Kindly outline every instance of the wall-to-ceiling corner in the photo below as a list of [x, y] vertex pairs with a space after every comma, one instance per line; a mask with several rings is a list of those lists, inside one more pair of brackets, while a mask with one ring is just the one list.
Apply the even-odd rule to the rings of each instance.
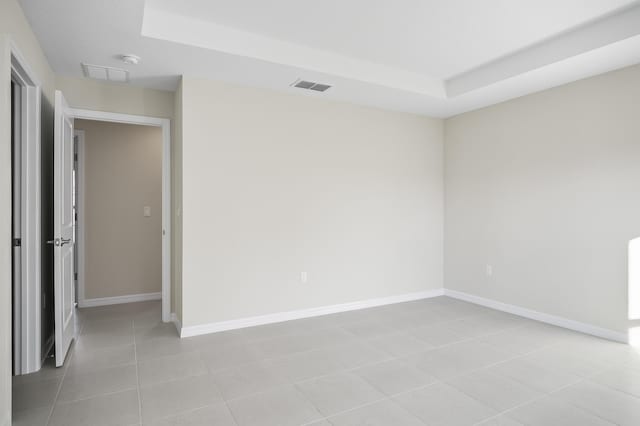
[[174, 111], [173, 130], [172, 153], [172, 214], [173, 218], [172, 227], [172, 240], [173, 244], [172, 255], [172, 313], [174, 313], [179, 324], [182, 322], [182, 150], [183, 132], [182, 121], [183, 101], [182, 78], [181, 78], [174, 96]]

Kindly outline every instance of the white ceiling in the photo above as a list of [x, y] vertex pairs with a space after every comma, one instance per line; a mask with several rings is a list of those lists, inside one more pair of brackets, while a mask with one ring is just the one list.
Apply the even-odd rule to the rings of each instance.
[[533, 1], [487, 0], [325, 0], [318, 2], [294, 0], [181, 0], [150, 0], [151, 7], [229, 27], [406, 70], [428, 75], [440, 79], [446, 79], [560, 32], [598, 17], [628, 3], [624, 0], [591, 1], [585, 0], [539, 0]]
[[[124, 67], [131, 71], [132, 84], [168, 90], [174, 89], [179, 75], [190, 75], [391, 109], [435, 116], [449, 116], [571, 81], [640, 62], [640, 3], [634, 0], [327, 0], [319, 2], [299, 0], [146, 0], [59, 0], [55, 1], [21, 0], [22, 6], [55, 71], [61, 75], [82, 76], [81, 62]], [[335, 85], [328, 91], [321, 94], [288, 87], [298, 77]], [[124, 66], [116, 56], [131, 52], [143, 58], [139, 66]]]

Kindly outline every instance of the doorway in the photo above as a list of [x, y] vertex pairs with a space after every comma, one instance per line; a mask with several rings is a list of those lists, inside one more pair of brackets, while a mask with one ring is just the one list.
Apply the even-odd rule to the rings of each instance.
[[76, 276], [78, 304], [81, 308], [156, 300], [161, 300], [162, 265], [162, 131], [159, 127], [91, 120], [74, 119], [77, 171], [74, 175], [74, 208], [77, 214], [76, 254], [78, 259]]
[[[170, 128], [168, 119], [74, 109], [70, 109], [79, 130], [75, 131], [76, 156], [77, 160], [75, 169], [77, 228], [76, 249], [77, 255], [77, 295], [79, 308], [158, 299], [162, 299], [162, 322], [171, 321], [170, 308], [170, 268], [171, 264], [170, 215], [171, 195], [170, 186]], [[120, 181], [121, 192], [129, 198], [121, 203], [113, 198], [96, 196], [96, 191], [101, 191], [95, 178], [99, 177], [89, 167], [102, 168], [103, 177], [108, 171], [105, 164], [91, 164], [91, 154], [88, 150], [91, 135], [88, 129], [89, 124], [95, 132], [99, 128], [121, 129], [115, 131], [121, 136], [126, 129], [144, 134], [155, 134], [158, 151], [152, 154], [158, 157], [153, 166], [159, 193], [157, 198], [148, 194], [148, 190], [132, 181], [129, 186], [126, 179], [138, 179], [121, 174], [112, 176], [113, 183]], [[132, 258], [140, 258], [140, 262], [146, 261], [144, 256], [139, 256], [143, 246], [134, 247], [143, 238], [128, 234], [154, 233], [156, 228], [158, 233], [156, 241], [159, 245], [159, 267], [160, 287], [157, 291], [148, 286], [118, 293], [96, 293], [96, 277], [106, 275], [98, 272], [101, 267], [105, 271], [111, 270], [107, 262], [92, 263], [87, 257], [87, 252], [99, 256], [107, 256], [109, 247], [115, 250], [120, 247], [121, 251], [132, 251], [127, 261], [133, 274], [140, 274], [140, 281], [148, 281], [150, 275], [141, 271]], [[127, 223], [132, 231], [117, 237], [116, 233], [106, 233], [96, 225], [96, 215], [87, 210], [87, 203], [93, 206], [104, 205], [102, 209], [97, 209], [98, 215], [102, 215], [102, 223], [112, 222], [111, 214], [123, 214], [122, 224]], [[148, 161], [141, 157], [137, 160], [133, 157], [141, 155], [134, 150], [123, 154], [117, 164], [129, 164], [129, 168], [136, 164], [142, 167], [150, 166]], [[98, 154], [98, 159], [115, 153], [110, 150]], [[120, 281], [125, 281], [131, 278], [125, 273]], [[90, 175], [93, 183], [91, 188], [87, 187]], [[109, 283], [103, 280], [103, 287]]]

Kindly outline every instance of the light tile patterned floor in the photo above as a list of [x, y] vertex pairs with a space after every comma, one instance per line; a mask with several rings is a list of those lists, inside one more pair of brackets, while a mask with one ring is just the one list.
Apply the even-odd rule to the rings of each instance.
[[564, 330], [445, 297], [430, 299], [179, 340], [174, 325], [160, 323], [160, 302], [148, 302], [79, 310], [80, 335], [64, 368], [45, 367], [40, 373], [13, 378], [14, 424], [39, 426], [112, 425], [216, 425], [225, 426], [352, 425], [407, 426], [432, 425], [539, 425], [543, 426], [640, 425], [640, 355], [631, 347]]

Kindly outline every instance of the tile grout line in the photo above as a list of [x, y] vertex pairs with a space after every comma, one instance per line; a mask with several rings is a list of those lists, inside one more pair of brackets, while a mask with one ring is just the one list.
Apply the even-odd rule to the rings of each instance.
[[[613, 425], [617, 424], [613, 420], [607, 419], [596, 413], [588, 409], [571, 402], [563, 401], [567, 404], [577, 409], [595, 417], [603, 420]], [[611, 370], [611, 368], [606, 368], [582, 378], [583, 379], [571, 385], [571, 386], [584, 383], [589, 383], [599, 385], [599, 384], [591, 380], [598, 375]], [[608, 390], [617, 391], [617, 389], [604, 385], [600, 385]], [[618, 391], [634, 398], [637, 399], [637, 397], [631, 394], [622, 391]], [[557, 390], [551, 393], [556, 393], [566, 388], [562, 388]]]
[[53, 413], [57, 404], [60, 392], [64, 383], [64, 380], [66, 376], [68, 366], [67, 366], [62, 376], [59, 386], [48, 416], [45, 425], [49, 425], [51, 421]]
[[[69, 350], [74, 349], [69, 355], [69, 359], [66, 366], [64, 366], [64, 371], [50, 411], [46, 421], [45, 425], [49, 426], [56, 406], [58, 402], [59, 396], [67, 374], [69, 366], [75, 355], [75, 348], [77, 344], [79, 339], [81, 338], [81, 334], [84, 328], [84, 324], [79, 327], [79, 329], [75, 337], [72, 345]], [[55, 344], [53, 348], [54, 352], [54, 363], [55, 361]]]
[[140, 386], [139, 369], [137, 355], [137, 345], [135, 325], [135, 320], [132, 320], [132, 327], [134, 352], [134, 356], [136, 376], [137, 385], [136, 388], [138, 400], [138, 409], [139, 423], [141, 426], [143, 421], [142, 416], [142, 407]]
[[[229, 406], [226, 399], [223, 397], [222, 393], [219, 388], [219, 386], [214, 382], [213, 384], [216, 388], [220, 394], [220, 398], [222, 399], [222, 402], [231, 416], [232, 419], [235, 425], [238, 426], [239, 424], [238, 420], [233, 412]], [[205, 362], [202, 358], [202, 354], [199, 350], [197, 353], [199, 358], [200, 358], [204, 365], [207, 370], [207, 375], [208, 375], [212, 374], [209, 371], [208, 367]], [[203, 408], [205, 407], [202, 407], [195, 410], [192, 411], [195, 411]]]
[[101, 397], [114, 395], [117, 394], [131, 391], [135, 389], [136, 388], [132, 386], [132, 387], [124, 389], [122, 389], [114, 391], [110, 391], [89, 396], [79, 398], [65, 401], [57, 401], [62, 404], [66, 404], [79, 402], [86, 401], [92, 399]]
[[[499, 417], [517, 409], [522, 407], [549, 397], [575, 385], [591, 381], [592, 378], [607, 371], [611, 371], [611, 368], [605, 368], [583, 377], [579, 377], [578, 379], [549, 392], [543, 392], [543, 395], [529, 400], [503, 411], [499, 412], [493, 416], [474, 424], [474, 426], [483, 424], [488, 421]], [[566, 404], [581, 411], [605, 421], [609, 423], [616, 424], [602, 417], [590, 411], [569, 402], [566, 402]], [[612, 389], [606, 386], [608, 389]], [[555, 373], [552, 369], [551, 371]]]
[[[371, 401], [343, 410], [339, 411], [328, 416], [324, 416], [320, 419], [317, 419], [307, 423], [302, 424], [301, 426], [311, 425], [316, 422], [323, 420], [329, 421], [330, 418], [335, 417], [372, 405], [380, 403], [380, 402], [389, 401], [399, 406], [403, 410], [422, 423], [425, 423], [420, 419], [418, 418], [411, 412], [392, 399], [396, 397], [411, 392], [428, 388], [437, 384], [442, 384], [441, 382], [437, 381], [432, 383], [400, 392], [390, 395], [386, 395], [382, 398]], [[312, 401], [307, 401], [322, 414]], [[306, 400], [306, 395], [303, 395]]]
[[236, 416], [228, 405], [226, 399], [225, 401], [223, 397], [223, 403], [230, 414], [236, 426], [239, 425], [238, 421], [236, 417]]
[[[562, 390], [566, 388], [582, 382], [585, 379], [580, 379], [576, 381], [563, 386], [551, 392], [547, 393], [543, 393], [543, 395], [534, 398], [517, 405], [506, 410], [500, 411], [494, 415], [474, 424], [474, 426], [482, 424], [490, 420], [495, 419], [504, 415], [508, 415], [508, 413], [514, 411], [519, 408], [536, 402], [548, 397], [554, 393]], [[471, 396], [464, 393], [468, 396], [478, 402], [482, 402], [477, 400]], [[488, 405], [482, 403], [486, 406]], [[465, 393], [461, 391], [459, 392]]]

